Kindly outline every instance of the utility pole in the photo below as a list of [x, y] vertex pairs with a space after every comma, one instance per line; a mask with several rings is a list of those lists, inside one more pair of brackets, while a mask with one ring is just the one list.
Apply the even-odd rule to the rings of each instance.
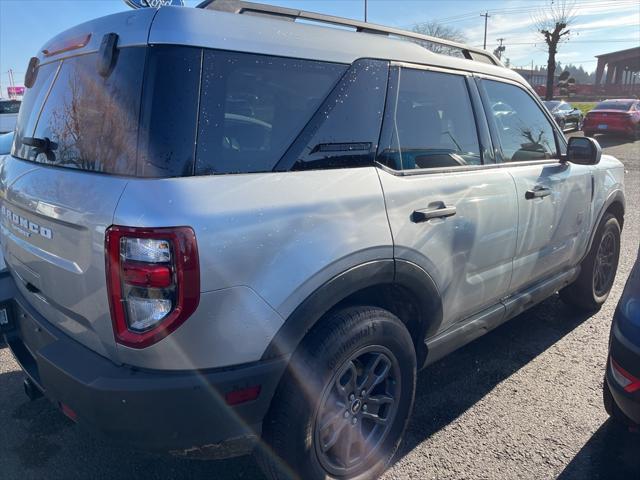
[[487, 13], [489, 12], [487, 11], [483, 14], [479, 15], [485, 18], [484, 27], [484, 44], [483, 49], [487, 50], [486, 49], [487, 29], [487, 24], [488, 18], [491, 16]]
[[368, 1], [366, 0], [364, 0], [364, 21], [366, 24], [367, 20], [367, 11]]

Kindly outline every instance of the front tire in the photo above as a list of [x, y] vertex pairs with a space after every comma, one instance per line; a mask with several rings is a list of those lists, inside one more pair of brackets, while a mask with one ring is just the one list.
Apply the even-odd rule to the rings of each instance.
[[384, 471], [398, 447], [413, 406], [416, 377], [416, 354], [410, 334], [399, 319], [387, 311], [374, 307], [351, 307], [330, 314], [311, 330], [295, 353], [276, 393], [263, 427], [263, 445], [257, 451], [258, 462], [268, 478], [278, 480], [293, 478], [316, 479], [375, 479]]
[[620, 248], [620, 238], [621, 230], [618, 220], [611, 214], [607, 212], [599, 225], [591, 249], [581, 264], [581, 270], [577, 279], [570, 285], [560, 291], [560, 297], [566, 303], [585, 311], [597, 311], [607, 299], [614, 282], [619, 260]]

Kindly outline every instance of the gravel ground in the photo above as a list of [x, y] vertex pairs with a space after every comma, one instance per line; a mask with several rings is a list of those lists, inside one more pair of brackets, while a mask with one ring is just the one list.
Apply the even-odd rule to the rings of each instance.
[[[626, 162], [628, 204], [619, 271], [612, 295], [600, 312], [590, 317], [576, 314], [554, 297], [423, 371], [419, 377], [415, 411], [395, 463], [383, 479], [549, 479], [593, 479], [638, 478], [640, 470], [640, 436], [618, 430], [608, 421], [601, 402], [601, 387], [607, 351], [607, 339], [614, 309], [636, 254], [640, 236], [640, 141], [625, 143], [622, 139], [600, 139], [607, 152]], [[22, 391], [22, 376], [8, 349], [0, 346], [0, 477], [8, 479], [57, 478], [161, 478], [262, 479], [255, 462], [249, 457], [217, 462], [190, 461], [133, 452], [96, 439], [73, 425], [44, 399], [29, 403]]]

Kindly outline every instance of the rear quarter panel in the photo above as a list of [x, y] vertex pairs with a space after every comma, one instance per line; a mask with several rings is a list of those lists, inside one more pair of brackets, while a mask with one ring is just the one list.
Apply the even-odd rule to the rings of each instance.
[[624, 165], [619, 160], [612, 156], [603, 154], [599, 163], [595, 166], [594, 173], [594, 193], [591, 223], [591, 231], [594, 231], [604, 212], [608, 207], [615, 196], [622, 196], [624, 199]]
[[355, 265], [382, 258], [393, 258], [392, 242], [381, 187], [374, 167], [360, 169], [193, 177], [157, 180], [130, 180], [116, 209], [114, 224], [129, 226], [190, 226], [195, 230], [199, 251], [202, 296], [199, 308], [176, 332], [151, 347], [137, 351], [119, 346], [120, 357], [127, 363], [154, 368], [209, 368], [258, 360], [284, 321], [303, 300], [329, 279]]

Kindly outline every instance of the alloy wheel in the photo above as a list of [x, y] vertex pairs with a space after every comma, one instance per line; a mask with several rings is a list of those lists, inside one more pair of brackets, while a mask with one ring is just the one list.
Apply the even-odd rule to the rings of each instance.
[[317, 457], [324, 469], [332, 475], [346, 476], [354, 473], [381, 453], [384, 441], [393, 425], [399, 402], [401, 382], [399, 362], [389, 350], [381, 346], [368, 346], [352, 354], [326, 386], [321, 397], [314, 428], [314, 441]]
[[614, 233], [610, 231], [606, 231], [602, 237], [596, 254], [593, 277], [593, 286], [595, 295], [601, 297], [605, 295], [611, 287], [615, 275], [617, 256], [617, 243]]

